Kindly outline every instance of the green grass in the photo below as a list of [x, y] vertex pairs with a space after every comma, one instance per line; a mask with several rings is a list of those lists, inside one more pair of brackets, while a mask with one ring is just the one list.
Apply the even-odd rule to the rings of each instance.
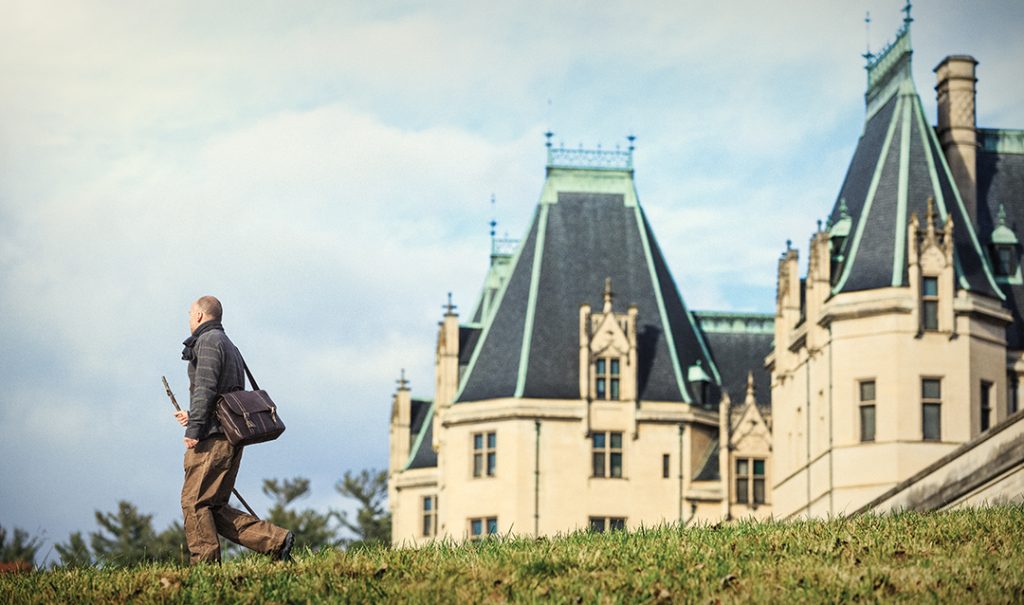
[[560, 603], [651, 602], [801, 602], [892, 601], [970, 603], [1024, 603], [1024, 506], [1017, 506], [927, 514], [912, 513], [802, 522], [753, 522], [686, 528], [669, 527], [608, 534], [578, 533], [554, 539], [503, 539], [468, 545], [438, 544], [418, 549], [380, 549], [300, 554], [292, 564], [273, 563], [262, 557], [247, 556], [216, 566], [190, 568], [160, 565], [115, 569], [53, 570], [0, 576], [0, 601], [19, 603], [191, 603], [420, 602], [543, 602]]

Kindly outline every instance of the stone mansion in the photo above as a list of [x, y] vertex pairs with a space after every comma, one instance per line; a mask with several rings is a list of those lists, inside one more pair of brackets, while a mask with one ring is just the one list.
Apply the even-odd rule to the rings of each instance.
[[1024, 227], [1024, 130], [977, 128], [975, 121], [975, 59], [950, 55], [937, 66], [938, 125], [930, 125], [911, 74], [910, 16], [891, 45], [868, 59], [863, 131], [826, 221], [811, 235], [804, 264], [795, 248], [785, 249], [778, 261], [776, 309], [772, 314], [692, 311], [686, 306], [636, 191], [632, 152], [556, 148], [548, 138], [546, 175], [529, 229], [521, 241], [493, 240], [490, 267], [473, 313], [461, 318], [450, 304], [438, 325], [433, 394], [416, 398], [403, 380], [394, 395], [390, 423], [389, 498], [395, 544], [416, 544], [442, 537], [474, 540], [491, 534], [550, 535], [581, 529], [604, 531], [679, 522], [837, 515], [899, 507], [929, 510], [1024, 498], [1024, 412], [1020, 412], [1018, 384], [1024, 372], [1024, 293], [1018, 232]]

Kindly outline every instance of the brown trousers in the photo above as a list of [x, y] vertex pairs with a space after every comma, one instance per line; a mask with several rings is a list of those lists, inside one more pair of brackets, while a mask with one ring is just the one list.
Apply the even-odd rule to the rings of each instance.
[[278, 551], [283, 545], [288, 531], [230, 506], [228, 502], [240, 467], [242, 448], [235, 448], [220, 434], [202, 440], [193, 448], [186, 450], [184, 460], [185, 475], [181, 498], [186, 538], [190, 552], [191, 563], [220, 561], [221, 555], [218, 534], [249, 549], [268, 554]]

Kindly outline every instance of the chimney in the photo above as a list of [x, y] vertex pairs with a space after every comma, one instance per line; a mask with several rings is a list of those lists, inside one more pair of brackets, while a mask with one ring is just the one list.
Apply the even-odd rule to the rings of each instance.
[[977, 199], [976, 160], [978, 144], [975, 107], [976, 85], [975, 69], [977, 62], [973, 57], [966, 55], [953, 55], [945, 58], [934, 70], [937, 76], [937, 84], [935, 88], [937, 93], [938, 123], [937, 133], [946, 159], [972, 222], [977, 226]]

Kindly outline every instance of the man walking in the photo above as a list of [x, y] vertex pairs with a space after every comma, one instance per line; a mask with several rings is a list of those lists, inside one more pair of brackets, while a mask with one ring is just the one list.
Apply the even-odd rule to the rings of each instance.
[[238, 473], [243, 448], [230, 446], [216, 417], [215, 410], [219, 394], [244, 389], [244, 364], [238, 350], [227, 337], [221, 324], [222, 304], [214, 296], [203, 296], [192, 304], [189, 311], [190, 337], [184, 341], [182, 359], [188, 361], [188, 374], [190, 382], [190, 406], [188, 411], [178, 411], [175, 415], [180, 424], [186, 428], [184, 442], [186, 449], [184, 461], [185, 477], [181, 497], [185, 532], [192, 564], [203, 562], [219, 562], [221, 557], [218, 534], [247, 548], [270, 555], [276, 560], [289, 560], [294, 537], [291, 532], [229, 506], [228, 501]]

